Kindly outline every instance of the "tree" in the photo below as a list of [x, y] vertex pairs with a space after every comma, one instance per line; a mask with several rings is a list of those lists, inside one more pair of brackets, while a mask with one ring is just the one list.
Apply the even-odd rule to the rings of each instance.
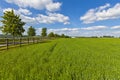
[[23, 21], [19, 18], [21, 17], [17, 15], [16, 16], [13, 10], [9, 11], [4, 12], [4, 15], [2, 16], [3, 20], [1, 20], [2, 24], [3, 24], [2, 27], [2, 32], [6, 34], [6, 35], [9, 34], [13, 36], [13, 37], [18, 36], [22, 36], [22, 32], [23, 34], [24, 32], [25, 31], [23, 27], [25, 24], [25, 22], [21, 22]]
[[65, 35], [63, 34], [60, 35], [62, 36], [60, 37], [65, 38]]
[[60, 37], [60, 35], [58, 34], [54, 34], [55, 37]]
[[48, 35], [48, 37], [55, 37], [54, 33], [52, 32], [51, 31]]
[[47, 28], [42, 28], [42, 31], [41, 36], [43, 37], [47, 36]]
[[29, 37], [30, 36], [35, 36], [36, 34], [35, 30], [36, 31], [31, 25], [28, 29], [28, 33], [27, 31]]

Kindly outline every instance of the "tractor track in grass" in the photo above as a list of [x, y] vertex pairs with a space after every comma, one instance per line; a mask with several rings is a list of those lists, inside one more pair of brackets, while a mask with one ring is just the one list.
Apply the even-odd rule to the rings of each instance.
[[48, 50], [52, 53], [57, 45], [57, 43], [56, 43]]

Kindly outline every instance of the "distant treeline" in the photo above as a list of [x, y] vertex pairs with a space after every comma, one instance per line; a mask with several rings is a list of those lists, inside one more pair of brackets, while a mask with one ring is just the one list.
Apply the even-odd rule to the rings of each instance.
[[[114, 36], [98, 36], [100, 37], [96, 36], [92, 36], [88, 37], [83, 36], [79, 37], [74, 37], [77, 38], [117, 38]], [[120, 38], [120, 37], [119, 36], [119, 38]]]

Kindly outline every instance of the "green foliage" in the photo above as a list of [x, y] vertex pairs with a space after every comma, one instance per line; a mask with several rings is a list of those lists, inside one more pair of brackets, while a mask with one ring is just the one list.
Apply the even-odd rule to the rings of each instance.
[[62, 34], [63, 35], [55, 34], [52, 32], [51, 31], [48, 35], [48, 37], [52, 37], [61, 38], [71, 38], [69, 36]]
[[36, 31], [31, 25], [28, 29], [28, 33], [27, 31], [29, 37], [30, 36], [35, 36], [36, 34], [35, 30]]
[[58, 34], [54, 34], [55, 37], [60, 37], [60, 35]]
[[48, 35], [48, 37], [55, 37], [55, 34], [52, 32], [51, 31]]
[[11, 11], [6, 11], [2, 17], [4, 19], [2, 20], [1, 21], [3, 25], [2, 28], [2, 32], [6, 34], [6, 35], [9, 34], [13, 36], [22, 36], [22, 33], [25, 31], [23, 27], [25, 24], [26, 23], [22, 22], [22, 19], [21, 21], [20, 16], [16, 15], [15, 14], [13, 10]]
[[72, 37], [62, 34], [61, 33], [61, 38], [70, 38]]
[[120, 80], [120, 40], [118, 39], [110, 39], [86, 38], [81, 38], [79, 39], [61, 39], [53, 40], [53, 41], [41, 44], [32, 45], [14, 49], [8, 50], [10, 51], [5, 51], [0, 54], [0, 80]]
[[41, 36], [43, 37], [47, 36], [47, 28], [42, 28], [42, 31]]
[[65, 35], [63, 34], [60, 35], [62, 36], [60, 37], [65, 38]]

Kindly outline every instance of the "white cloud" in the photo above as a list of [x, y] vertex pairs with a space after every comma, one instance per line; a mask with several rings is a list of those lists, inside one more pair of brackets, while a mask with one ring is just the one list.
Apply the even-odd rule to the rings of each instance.
[[[10, 11], [12, 10], [12, 8], [7, 8], [3, 9], [3, 12]], [[14, 10], [15, 9], [13, 9], [13, 10]]]
[[33, 23], [31, 24], [36, 23], [37, 23], [36, 20], [36, 18], [23, 15], [20, 15], [21, 18], [23, 22], [29, 23]]
[[14, 10], [15, 14], [20, 15], [31, 15], [33, 13], [31, 12], [27, 9], [20, 8], [17, 10], [10, 8], [6, 8], [2, 10], [4, 11], [2, 12]]
[[[87, 27], [87, 28], [83, 30], [83, 28], [64, 28], [52, 29], [48, 29], [48, 33], [53, 32], [59, 34], [63, 34], [71, 36], [98, 36], [109, 35], [110, 34], [111, 36], [112, 32], [107, 32], [103, 31], [102, 27], [98, 29], [96, 29], [96, 27], [92, 26], [91, 27]], [[40, 29], [36, 29], [39, 30], [39, 34], [41, 31], [41, 27]], [[90, 29], [88, 28], [92, 28], [93, 27], [93, 29]], [[105, 29], [105, 28], [104, 27], [104, 29]]]
[[[54, 29], [51, 28], [47, 29], [47, 31], [48, 35], [51, 31], [52, 32], [62, 35], [60, 34], [71, 35], [73, 34], [74, 36], [78, 31], [79, 33], [80, 28], [62, 28]], [[37, 35], [40, 35], [42, 28], [36, 28], [36, 31]], [[78, 33], [78, 35], [79, 35], [79, 34]]]
[[43, 28], [35, 28], [36, 30], [36, 35], [41, 35], [42, 29]]
[[62, 5], [62, 4], [58, 2], [56, 3], [51, 3], [47, 5], [46, 4], [46, 9], [49, 11], [55, 11], [59, 10], [61, 5]]
[[28, 28], [31, 26], [26, 25], [22, 27], [25, 29], [25, 32], [22, 34], [27, 35]]
[[31, 12], [27, 9], [20, 8], [18, 11], [20, 13], [26, 15], [31, 15], [33, 13]]
[[84, 16], [80, 17], [80, 20], [82, 20], [84, 24], [85, 22], [86, 24], [89, 23], [93, 23], [97, 21], [105, 20], [112, 19], [116, 19], [120, 18], [120, 3], [117, 3], [115, 6], [111, 7], [110, 8], [110, 4], [107, 4], [103, 6], [101, 6], [97, 8], [88, 10], [88, 11]]
[[49, 29], [50, 32], [60, 32], [69, 31], [67, 32], [75, 31], [79, 31], [81, 29], [79, 28], [63, 28], [59, 29]]
[[105, 26], [90, 26], [92, 27], [80, 28], [64, 28], [52, 29], [48, 29], [48, 33], [51, 32], [57, 33], [60, 34], [64, 33], [64, 34], [72, 36], [80, 36], [87, 35], [85, 36], [90, 35], [90, 36], [94, 35], [92, 36], [97, 35], [104, 35], [103, 32], [100, 31], [109, 27]]
[[[101, 30], [103, 29], [95, 30], [96, 29], [92, 30], [94, 29], [90, 30], [86, 30], [88, 29], [83, 30], [82, 28], [59, 28], [55, 29], [49, 28], [47, 30], [48, 35], [51, 31], [52, 32], [56, 33], [60, 35], [63, 34], [71, 36], [84, 36], [88, 37], [93, 36], [112, 36], [119, 37], [120, 35], [120, 31], [118, 30], [113, 30], [111, 31], [109, 27], [108, 29], [110, 30]], [[39, 35], [41, 34], [42, 28], [35, 28], [36, 30], [36, 34]], [[27, 31], [29, 27], [30, 26], [24, 26], [25, 30], [26, 30], [24, 34], [27, 35]]]
[[120, 34], [120, 31], [113, 31], [112, 34], [116, 35]]
[[69, 17], [67, 16], [62, 15], [64, 14], [54, 13], [47, 13], [47, 15], [39, 14], [36, 18], [38, 22], [39, 20], [39, 23], [47, 23], [48, 24], [57, 22], [66, 24], [70, 24], [69, 19]]
[[2, 12], [14, 10], [15, 14], [20, 15], [20, 17], [22, 20], [23, 21], [27, 23], [32, 23], [36, 22], [36, 19], [28, 16], [32, 14], [32, 12], [31, 12], [27, 9], [23, 9], [21, 8], [17, 10], [11, 8], [7, 8], [2, 10], [4, 11]]
[[108, 28], [107, 26], [92, 26], [92, 27], [80, 28], [83, 30], [102, 30]]
[[33, 8], [38, 10], [42, 10], [45, 9], [49, 11], [55, 11], [60, 9], [61, 5], [61, 3], [59, 2], [55, 2], [52, 0], [4, 0], [9, 3], [13, 3], [19, 6], [20, 7], [24, 8], [28, 7]]
[[[59, 13], [52, 13], [48, 12], [47, 15], [39, 14], [38, 15], [34, 17], [32, 17], [28, 16], [32, 14], [32, 12], [31, 12], [27, 9], [23, 9], [21, 8], [17, 10], [13, 9], [14, 10], [15, 14], [20, 15], [20, 16], [22, 20], [23, 21], [27, 23], [39, 23], [52, 24], [57, 22], [62, 23], [66, 25], [66, 24], [70, 24], [69, 19], [70, 21], [69, 17]], [[13, 8], [5, 8], [7, 9], [3, 9], [3, 12], [7, 11], [11, 11], [12, 9]]]
[[106, 3], [108, 4], [103, 5], [105, 6], [100, 6], [98, 9], [98, 11], [100, 11], [110, 7], [110, 4]]
[[116, 26], [111, 27], [111, 29], [120, 29], [120, 25]]

